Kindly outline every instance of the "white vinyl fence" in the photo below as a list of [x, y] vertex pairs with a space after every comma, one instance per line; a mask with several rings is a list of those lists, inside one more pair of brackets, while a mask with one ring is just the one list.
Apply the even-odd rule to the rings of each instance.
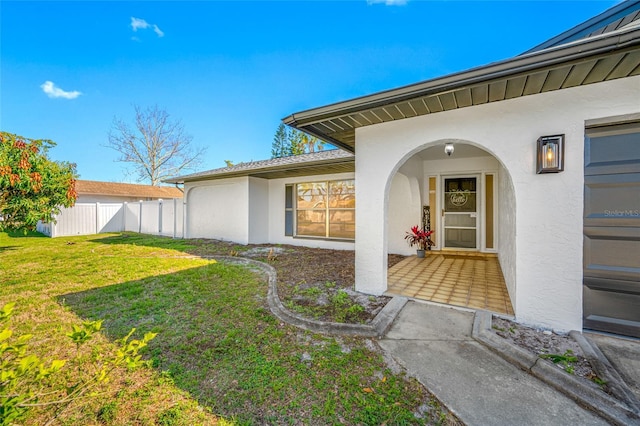
[[183, 206], [182, 199], [114, 203], [77, 203], [74, 207], [62, 209], [60, 214], [56, 216], [56, 223], [38, 223], [37, 230], [46, 235], [52, 237], [99, 234], [100, 233], [129, 231], [153, 235], [160, 235], [178, 238], [183, 238]]

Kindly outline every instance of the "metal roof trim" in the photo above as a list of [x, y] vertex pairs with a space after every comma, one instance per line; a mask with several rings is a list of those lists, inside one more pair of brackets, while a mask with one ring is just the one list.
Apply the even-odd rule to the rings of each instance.
[[634, 12], [640, 8], [640, 0], [633, 0], [629, 1], [624, 1], [616, 5], [560, 34], [555, 36], [536, 46], [522, 53], [522, 55], [560, 45], [565, 44], [565, 40], [572, 39], [576, 37], [587, 36], [592, 32], [609, 24], [629, 14]]

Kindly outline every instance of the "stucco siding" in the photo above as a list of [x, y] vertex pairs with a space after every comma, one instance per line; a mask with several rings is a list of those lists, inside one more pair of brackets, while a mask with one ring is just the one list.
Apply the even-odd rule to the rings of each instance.
[[425, 175], [442, 174], [478, 174], [489, 171], [496, 172], [500, 166], [500, 163], [493, 157], [488, 154], [488, 156], [465, 158], [460, 159], [454, 158], [448, 159], [444, 161], [428, 160], [423, 162], [424, 165]]
[[515, 306], [516, 302], [515, 298], [517, 286], [516, 277], [516, 256], [517, 252], [516, 241], [516, 207], [517, 209], [515, 194], [510, 176], [504, 167], [500, 166], [500, 170], [498, 174], [498, 191], [500, 195], [498, 199], [498, 224], [497, 228], [498, 256], [505, 281], [512, 305]]
[[247, 245], [249, 238], [249, 182], [247, 177], [220, 180], [199, 182], [186, 185], [185, 191], [187, 204], [186, 208], [187, 214], [186, 225], [188, 238], [211, 238], [232, 241]]
[[399, 172], [393, 178], [390, 190], [389, 197], [388, 242], [388, 252], [395, 254], [410, 255], [415, 254], [417, 247], [410, 247], [404, 238], [408, 230], [413, 226], [421, 224], [421, 213], [422, 199], [417, 177], [409, 177]]
[[[378, 295], [386, 289], [386, 258], [387, 242], [385, 224], [388, 215], [385, 197], [396, 171], [405, 160], [426, 147], [441, 144], [445, 140], [460, 140], [481, 147], [496, 157], [510, 176], [516, 196], [515, 228], [515, 277], [510, 280], [517, 284], [515, 295], [515, 309], [518, 320], [567, 331], [582, 328], [582, 237], [584, 126], [585, 120], [609, 116], [636, 113], [640, 110], [640, 76], [551, 92], [359, 128], [356, 132], [357, 149], [356, 168], [358, 211], [356, 218], [356, 289]], [[535, 175], [536, 141], [540, 136], [565, 134], [565, 171], [557, 174]], [[513, 259], [503, 256], [503, 269], [512, 270]]]
[[[387, 290], [387, 270], [388, 260], [387, 255], [388, 203], [386, 203], [392, 182], [391, 177], [395, 171], [394, 167], [401, 156], [394, 150], [388, 149], [385, 142], [393, 142], [389, 139], [369, 138], [365, 136], [360, 139], [360, 131], [355, 133], [358, 145], [358, 153], [356, 157], [356, 237], [355, 248], [356, 290], [376, 295], [382, 295]], [[395, 162], [388, 163], [384, 160], [385, 154], [389, 154], [391, 158], [396, 158]], [[401, 141], [403, 134], [395, 135], [388, 135]], [[377, 165], [384, 168], [376, 170]], [[370, 126], [372, 130], [379, 126]], [[362, 130], [369, 130], [368, 126]]]
[[328, 180], [353, 179], [355, 173], [344, 173], [269, 180], [250, 177], [242, 177], [187, 183], [185, 187], [186, 201], [186, 220], [187, 238], [207, 238], [220, 239], [245, 244], [285, 244], [332, 249], [354, 250], [354, 242], [309, 238], [296, 238], [285, 235], [284, 213], [285, 209], [285, 185], [306, 182]]
[[269, 243], [269, 185], [267, 180], [258, 178], [249, 177], [248, 186], [249, 184], [249, 207], [248, 230], [248, 242], [254, 244]]

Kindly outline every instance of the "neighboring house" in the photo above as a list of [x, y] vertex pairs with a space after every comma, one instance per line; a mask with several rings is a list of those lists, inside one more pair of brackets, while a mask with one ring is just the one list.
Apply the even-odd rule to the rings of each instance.
[[36, 230], [51, 237], [87, 235], [109, 232], [134, 231], [150, 234], [182, 237], [183, 214], [182, 191], [178, 188], [96, 181], [78, 180], [75, 185], [78, 197], [74, 206], [69, 208], [63, 208], [55, 218], [55, 223], [38, 223]]
[[[244, 243], [284, 243], [356, 250], [356, 290], [381, 295], [387, 288], [387, 253], [413, 254], [403, 238], [410, 226], [426, 221], [435, 234], [435, 250], [461, 250], [497, 253], [517, 321], [566, 331], [583, 327], [640, 336], [640, 1], [627, 1], [516, 57], [447, 76], [298, 113], [285, 118], [284, 122], [343, 149], [252, 163], [174, 178], [167, 182], [185, 184], [185, 236], [222, 238]], [[553, 173], [536, 173], [545, 165]]]
[[98, 202], [110, 203], [117, 202], [124, 202], [147, 201], [161, 199], [167, 199], [182, 198], [182, 191], [176, 187], [143, 185], [137, 184], [120, 183], [84, 180], [77, 180], [76, 185], [76, 190], [78, 194], [77, 203]]

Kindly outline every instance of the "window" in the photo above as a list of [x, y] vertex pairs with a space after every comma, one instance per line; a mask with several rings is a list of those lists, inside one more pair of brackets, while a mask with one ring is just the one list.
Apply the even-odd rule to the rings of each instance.
[[[355, 180], [340, 180], [338, 181], [326, 181], [295, 184], [296, 202], [294, 208], [296, 213], [290, 215], [295, 217], [295, 236], [345, 239], [355, 239]], [[285, 229], [293, 228], [292, 218], [288, 219], [289, 205], [288, 195], [286, 191], [285, 220]]]
[[294, 236], [293, 227], [293, 216], [294, 212], [293, 205], [293, 195], [294, 185], [285, 185], [285, 236]]

